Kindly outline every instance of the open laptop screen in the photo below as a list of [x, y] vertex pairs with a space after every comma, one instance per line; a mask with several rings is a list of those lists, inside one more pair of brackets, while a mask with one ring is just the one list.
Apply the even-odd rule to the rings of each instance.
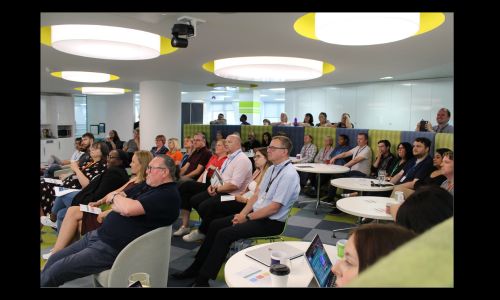
[[306, 260], [312, 271], [317, 283], [321, 287], [331, 287], [334, 285], [335, 277], [331, 270], [333, 265], [327, 254], [325, 249], [318, 235], [316, 235], [312, 241], [309, 247], [305, 253]]

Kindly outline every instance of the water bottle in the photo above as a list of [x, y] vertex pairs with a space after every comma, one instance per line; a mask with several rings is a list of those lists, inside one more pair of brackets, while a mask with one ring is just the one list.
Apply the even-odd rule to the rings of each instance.
[[293, 122], [294, 126], [298, 126], [297, 118], [295, 116], [294, 120], [294, 124]]

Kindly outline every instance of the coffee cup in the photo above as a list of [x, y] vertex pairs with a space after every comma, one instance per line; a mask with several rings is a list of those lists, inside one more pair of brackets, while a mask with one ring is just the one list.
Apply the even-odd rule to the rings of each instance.
[[288, 278], [290, 273], [290, 269], [288, 266], [281, 264], [275, 264], [270, 267], [271, 281], [272, 288], [273, 287], [285, 287], [287, 286]]
[[340, 259], [342, 259], [344, 257], [345, 245], [347, 242], [347, 240], [345, 239], [340, 239], [342, 240], [338, 240], [336, 244], [337, 253], [337, 257]]
[[286, 259], [288, 259], [288, 256], [286, 252], [278, 250], [275, 250], [271, 252], [271, 266], [277, 264], [286, 264]]

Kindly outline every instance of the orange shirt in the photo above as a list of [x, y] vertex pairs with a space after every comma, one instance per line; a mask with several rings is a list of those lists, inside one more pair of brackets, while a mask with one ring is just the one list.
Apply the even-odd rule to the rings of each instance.
[[177, 151], [174, 153], [171, 152], [173, 151], [168, 151], [166, 154], [173, 159], [176, 164], [176, 165], [180, 164], [181, 160], [182, 160], [183, 154], [182, 155], [181, 151]]

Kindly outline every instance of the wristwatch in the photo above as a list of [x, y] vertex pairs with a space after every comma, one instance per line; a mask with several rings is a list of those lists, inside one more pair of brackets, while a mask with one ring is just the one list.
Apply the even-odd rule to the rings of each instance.
[[109, 203], [109, 204], [113, 204], [114, 202], [114, 200], [115, 196], [119, 193], [115, 193], [112, 198], [110, 202]]
[[249, 214], [248, 214], [245, 216], [246, 220], [250, 221], [251, 220], [249, 216]]

